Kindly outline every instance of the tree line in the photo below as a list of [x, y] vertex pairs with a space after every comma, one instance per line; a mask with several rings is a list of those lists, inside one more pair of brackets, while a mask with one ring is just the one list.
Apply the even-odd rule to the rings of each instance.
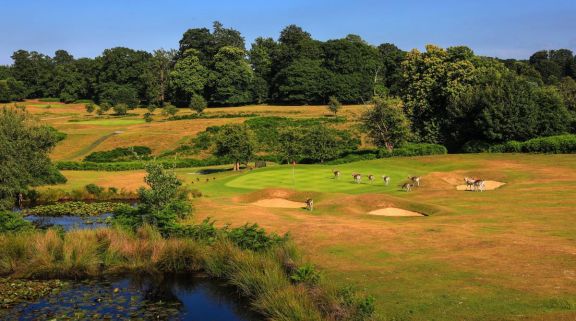
[[0, 102], [25, 98], [58, 97], [65, 102], [87, 99], [111, 105], [125, 104], [129, 107], [140, 105], [163, 106], [167, 101], [177, 106], [240, 105], [259, 103], [288, 104], [323, 104], [336, 101], [347, 104], [374, 102], [373, 97], [399, 98], [393, 105], [401, 107], [408, 121], [410, 141], [443, 144], [453, 149], [477, 142], [495, 143], [572, 132], [576, 129], [576, 58], [570, 50], [565, 49], [535, 52], [528, 60], [507, 60], [478, 56], [468, 47], [461, 46], [444, 49], [430, 44], [423, 53], [415, 49], [407, 53], [392, 44], [370, 45], [357, 35], [326, 41], [315, 40], [308, 32], [293, 24], [284, 28], [277, 39], [258, 37], [248, 49], [240, 32], [215, 21], [212, 28], [195, 28], [185, 31], [176, 50], [161, 49], [150, 52], [119, 47], [107, 49], [98, 57], [77, 59], [64, 50], [58, 50], [53, 57], [38, 53], [19, 50], [12, 55], [13, 65], [0, 67]]

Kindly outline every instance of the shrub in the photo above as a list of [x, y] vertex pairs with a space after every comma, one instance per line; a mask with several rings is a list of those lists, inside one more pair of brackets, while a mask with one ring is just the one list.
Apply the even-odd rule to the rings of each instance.
[[424, 156], [429, 155], [440, 155], [447, 154], [447, 150], [444, 146], [435, 144], [419, 144], [409, 143], [401, 146], [390, 151], [386, 149], [381, 149], [378, 154], [378, 158], [397, 157]]
[[153, 121], [152, 114], [148, 112], [147, 114], [146, 112], [143, 116], [143, 117], [145, 121], [145, 122], [149, 123]]
[[193, 95], [191, 99], [189, 107], [194, 111], [195, 111], [199, 114], [201, 114], [207, 106], [207, 102], [206, 101], [202, 96], [198, 95]]
[[92, 103], [87, 103], [85, 106], [85, 108], [87, 112], [87, 113], [91, 113], [94, 112], [95, 108], [94, 104]]
[[557, 136], [553, 136], [532, 139], [527, 141], [522, 144], [522, 151], [529, 153], [546, 153], [563, 154], [576, 153], [576, 135], [561, 135]]
[[33, 225], [29, 222], [23, 219], [22, 215], [20, 213], [5, 211], [0, 211], [0, 233], [19, 232], [33, 229]]
[[299, 267], [294, 271], [290, 277], [293, 282], [300, 283], [304, 283], [313, 286], [317, 284], [320, 280], [321, 275], [320, 274], [313, 265], [309, 264], [304, 265]]
[[227, 236], [234, 244], [243, 249], [247, 249], [255, 251], [259, 251], [268, 249], [274, 245], [284, 242], [288, 236], [281, 237], [274, 233], [270, 234], [266, 234], [265, 230], [256, 224], [248, 225], [250, 224], [246, 224], [240, 227], [231, 229], [227, 231]]
[[165, 106], [164, 106], [162, 110], [162, 114], [166, 116], [172, 116], [172, 117], [178, 113], [179, 109], [175, 106], [170, 104]]
[[535, 138], [524, 142], [510, 141], [503, 144], [493, 146], [490, 148], [490, 152], [495, 153], [517, 153], [521, 152], [528, 153], [541, 153], [564, 154], [576, 153], [576, 135], [557, 135], [559, 136], [554, 136]]
[[461, 148], [462, 153], [481, 153], [488, 152], [491, 146], [488, 142], [476, 140], [466, 142]]
[[75, 101], [74, 102], [74, 103], [81, 104], [94, 104], [94, 101], [89, 99], [79, 99]]
[[135, 160], [141, 158], [147, 159], [152, 152], [151, 148], [144, 146], [133, 146], [129, 147], [122, 147], [116, 148], [112, 150], [106, 151], [102, 151], [94, 152], [85, 157], [83, 161], [90, 162], [96, 162], [100, 163], [109, 162], [122, 161]]
[[115, 105], [114, 104], [113, 109], [117, 116], [118, 115], [126, 115], [126, 114], [128, 110], [128, 105], [124, 103], [119, 103]]
[[86, 184], [85, 188], [88, 193], [95, 196], [99, 196], [104, 190], [104, 188], [92, 183], [87, 185]]
[[495, 145], [494, 145], [490, 147], [489, 152], [494, 153], [518, 153], [522, 152], [522, 143], [517, 141], [509, 141], [503, 144]]

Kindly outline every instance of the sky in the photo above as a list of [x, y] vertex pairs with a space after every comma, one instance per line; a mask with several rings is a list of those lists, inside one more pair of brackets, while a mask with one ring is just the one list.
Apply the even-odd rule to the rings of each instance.
[[12, 64], [11, 54], [18, 49], [33, 50], [52, 56], [57, 49], [65, 49], [76, 57], [95, 57], [105, 49], [120, 46], [144, 50], [177, 48], [183, 32], [189, 28], [210, 27], [216, 19], [228, 27], [239, 30], [246, 39], [247, 47], [258, 36], [278, 38], [280, 31], [289, 24], [295, 24], [312, 34], [315, 39], [324, 40], [344, 37], [348, 34], [357, 34], [371, 44], [392, 43], [405, 50], [415, 48], [422, 49], [427, 44], [435, 44], [443, 47], [467, 45], [480, 55], [525, 59], [537, 50], [565, 48], [576, 51], [576, 0], [406, 0], [400, 1], [378, 0], [307, 0], [277, 1], [206, 0], [200, 1], [168, 0], [0, 0], [0, 64]]

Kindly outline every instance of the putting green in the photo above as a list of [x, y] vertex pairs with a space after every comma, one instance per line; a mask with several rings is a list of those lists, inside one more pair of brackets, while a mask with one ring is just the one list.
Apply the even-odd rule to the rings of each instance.
[[[411, 169], [387, 160], [375, 160], [373, 161], [364, 161], [336, 166], [324, 165], [298, 165], [294, 167], [287, 165], [264, 169], [259, 169], [226, 182], [225, 186], [236, 188], [255, 190], [270, 188], [283, 188], [307, 191], [348, 193], [352, 194], [386, 192], [400, 192], [399, 184], [406, 181], [408, 176], [426, 174], [422, 171]], [[362, 173], [362, 181], [359, 185], [353, 181], [352, 173]], [[384, 185], [382, 175], [391, 176], [391, 181], [388, 186]], [[342, 173], [339, 178], [335, 180], [332, 170], [337, 169]], [[368, 181], [368, 175], [373, 174], [376, 178], [372, 183]]]

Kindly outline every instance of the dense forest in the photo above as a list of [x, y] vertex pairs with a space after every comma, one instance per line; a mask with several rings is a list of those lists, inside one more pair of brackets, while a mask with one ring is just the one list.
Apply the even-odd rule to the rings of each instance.
[[326, 104], [332, 97], [345, 104], [373, 102], [373, 97], [394, 97], [399, 100], [410, 123], [412, 141], [443, 144], [452, 149], [476, 143], [494, 143], [574, 132], [576, 128], [576, 58], [572, 51], [565, 49], [535, 52], [528, 60], [506, 60], [477, 56], [471, 49], [461, 46], [444, 49], [429, 44], [424, 53], [416, 50], [404, 52], [392, 44], [371, 45], [355, 34], [341, 39], [318, 41], [298, 26], [291, 25], [282, 30], [278, 39], [258, 37], [248, 50], [240, 32], [215, 22], [212, 29], [202, 28], [189, 29], [182, 35], [178, 50], [156, 49], [153, 53], [121, 47], [107, 49], [97, 58], [75, 58], [64, 50], [57, 50], [53, 57], [36, 52], [18, 50], [12, 55], [13, 65], [0, 67], [0, 101], [10, 101], [28, 98], [57, 97], [65, 103], [88, 99], [98, 103], [161, 106], [168, 102], [180, 106], [189, 106], [204, 101], [213, 106], [233, 106], [258, 103], [283, 104]]

